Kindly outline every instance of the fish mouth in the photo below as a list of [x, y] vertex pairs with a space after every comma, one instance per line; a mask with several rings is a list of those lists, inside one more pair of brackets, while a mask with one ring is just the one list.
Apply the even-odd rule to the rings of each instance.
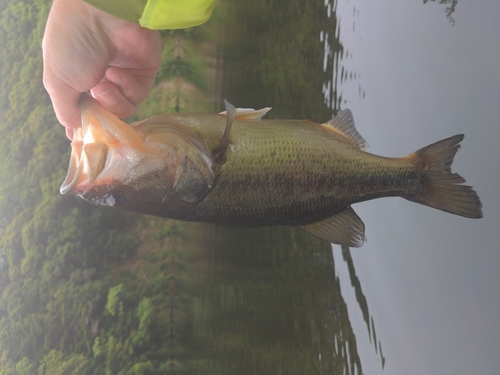
[[80, 100], [79, 105], [81, 111], [82, 127], [75, 130], [71, 146], [71, 155], [67, 175], [60, 188], [60, 193], [64, 195], [83, 195], [96, 185], [107, 186], [111, 187], [115, 181], [123, 177], [127, 165], [123, 161], [123, 146], [129, 146], [138, 150], [143, 148], [143, 140], [133, 128], [108, 111], [97, 101], [85, 93]]
[[103, 170], [106, 164], [109, 149], [105, 143], [101, 142], [84, 143], [80, 128], [74, 134], [73, 141], [71, 145], [72, 149], [71, 153], [70, 162], [67, 175], [60, 188], [60, 193], [64, 195], [69, 194], [85, 194]]

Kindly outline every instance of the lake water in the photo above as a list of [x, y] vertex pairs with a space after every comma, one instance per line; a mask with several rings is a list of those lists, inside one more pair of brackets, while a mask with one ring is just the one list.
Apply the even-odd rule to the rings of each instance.
[[220, 58], [217, 92], [218, 99], [226, 98], [237, 107], [273, 107], [268, 118], [305, 118], [324, 123], [341, 109], [351, 108], [359, 131], [371, 146], [370, 152], [387, 156], [402, 156], [445, 137], [464, 132], [466, 137], [452, 167], [476, 189], [482, 200], [485, 218], [471, 221], [396, 198], [384, 199], [359, 204], [354, 207], [366, 225], [367, 241], [361, 249], [340, 249], [293, 228], [245, 229], [206, 227], [198, 240], [209, 256], [203, 285], [194, 299], [192, 346], [185, 358], [200, 373], [243, 374], [500, 374], [500, 204], [498, 200], [500, 147], [500, 2], [492, 0], [482, 2], [428, 1], [307, 0], [293, 1], [236, 1], [218, 10], [221, 21]]

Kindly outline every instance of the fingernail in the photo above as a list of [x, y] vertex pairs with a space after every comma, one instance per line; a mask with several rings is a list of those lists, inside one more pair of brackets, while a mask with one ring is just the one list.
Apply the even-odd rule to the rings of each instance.
[[73, 140], [74, 131], [73, 128], [65, 128], [67, 138], [70, 140]]
[[117, 98], [113, 90], [108, 90], [98, 95], [99, 98], [105, 103], [110, 106], [116, 104], [117, 100]]

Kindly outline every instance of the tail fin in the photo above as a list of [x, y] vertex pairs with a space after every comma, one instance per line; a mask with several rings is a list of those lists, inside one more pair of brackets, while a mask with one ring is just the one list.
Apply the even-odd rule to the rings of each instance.
[[418, 193], [410, 197], [405, 197], [406, 199], [438, 209], [447, 212], [469, 218], [482, 218], [482, 205], [477, 194], [470, 186], [460, 185], [466, 181], [460, 175], [451, 172], [451, 165], [454, 159], [455, 154], [460, 148], [459, 144], [463, 139], [465, 135], [460, 134], [437, 142], [421, 149], [410, 155], [409, 158], [413, 159], [418, 164], [422, 165], [425, 171], [425, 175], [422, 186]]

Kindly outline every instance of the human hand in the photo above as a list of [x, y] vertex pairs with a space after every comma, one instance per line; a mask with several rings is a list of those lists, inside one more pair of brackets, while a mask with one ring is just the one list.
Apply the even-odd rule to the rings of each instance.
[[161, 44], [159, 32], [143, 28], [136, 24], [125, 21], [99, 10], [81, 0], [54, 0], [47, 22], [42, 46], [44, 66], [43, 79], [44, 85], [50, 96], [59, 122], [65, 127], [68, 138], [72, 139], [73, 129], [81, 126], [80, 111], [78, 105], [78, 101], [82, 93], [88, 91], [106, 108], [119, 117], [123, 118], [131, 115], [135, 112], [137, 104], [144, 100], [151, 89], [157, 72], [161, 64]]

